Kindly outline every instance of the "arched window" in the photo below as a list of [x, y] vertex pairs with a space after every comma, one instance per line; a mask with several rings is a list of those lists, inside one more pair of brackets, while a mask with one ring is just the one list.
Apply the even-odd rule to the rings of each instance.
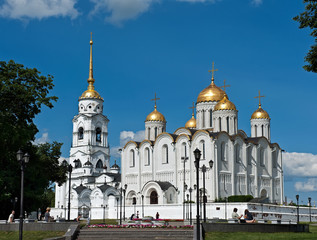
[[262, 136], [264, 136], [264, 125], [261, 125]]
[[134, 150], [130, 150], [130, 167], [134, 167], [135, 165], [135, 154]]
[[213, 115], [212, 114], [212, 110], [210, 110], [210, 126], [212, 129], [212, 119]]
[[97, 142], [101, 142], [101, 130], [102, 129], [98, 128], [96, 130], [96, 140]]
[[260, 166], [265, 166], [264, 153], [264, 149], [262, 148], [260, 148]]
[[136, 197], [133, 197], [132, 200], [132, 204], [135, 205], [136, 205]]
[[236, 163], [240, 163], [241, 161], [241, 153], [240, 146], [238, 143], [235, 147], [235, 157]]
[[81, 161], [78, 159], [77, 159], [73, 161], [75, 164], [75, 166], [73, 167], [77, 168], [81, 168], [82, 166]]
[[155, 139], [157, 136], [157, 127], [155, 127]]
[[150, 195], [150, 204], [158, 204], [158, 195], [156, 191], [152, 191]]
[[78, 130], [78, 139], [81, 140], [83, 139], [84, 135], [84, 131], [82, 127], [81, 126]]
[[221, 160], [223, 161], [227, 161], [226, 150], [226, 146], [225, 142], [222, 142], [221, 145], [220, 149], [221, 155]]
[[228, 133], [229, 131], [229, 117], [226, 117], [227, 131]]
[[148, 139], [150, 139], [150, 128], [146, 129], [148, 130]]
[[145, 148], [144, 155], [144, 164], [146, 165], [150, 165], [150, 152], [149, 148]]
[[182, 154], [181, 152], [182, 157], [187, 157], [187, 149], [185, 141], [183, 144], [182, 142]]
[[219, 122], [219, 131], [222, 131], [221, 118], [218, 118]]
[[165, 143], [165, 145], [163, 145], [162, 150], [162, 162], [163, 164], [167, 164], [169, 159], [168, 158], [168, 147]]
[[103, 168], [103, 164], [100, 158], [97, 162], [96, 167], [97, 168]]
[[199, 147], [201, 151], [201, 159], [206, 159], [205, 152], [205, 141], [203, 140], [201, 140], [199, 144]]

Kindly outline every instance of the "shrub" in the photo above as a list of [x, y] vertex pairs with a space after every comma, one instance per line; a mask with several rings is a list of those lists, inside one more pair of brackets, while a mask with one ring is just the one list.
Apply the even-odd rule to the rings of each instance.
[[253, 199], [253, 196], [251, 195], [232, 195], [234, 196], [229, 196], [228, 198], [228, 202], [248, 202]]

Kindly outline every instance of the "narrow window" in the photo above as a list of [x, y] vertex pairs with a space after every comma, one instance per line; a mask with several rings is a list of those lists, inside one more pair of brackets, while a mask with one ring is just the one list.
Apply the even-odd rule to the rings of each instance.
[[212, 119], [213, 115], [212, 114], [212, 110], [210, 110], [210, 126], [212, 129], [212, 123], [213, 125]]
[[134, 150], [130, 150], [130, 167], [134, 167], [135, 165], [135, 154]]
[[182, 156], [185, 157], [187, 156], [187, 152], [186, 143], [183, 143], [182, 146]]
[[157, 136], [157, 127], [155, 127], [155, 139]]
[[150, 139], [150, 128], [148, 128], [148, 139]]
[[247, 161], [248, 165], [251, 165], [251, 160], [252, 156], [251, 153], [252, 155], [252, 150], [250, 146], [247, 150]]
[[255, 125], [255, 137], [257, 137], [257, 125]]
[[163, 158], [162, 161], [163, 164], [167, 164], [168, 162], [168, 146], [167, 145], [163, 145], [162, 152], [163, 157], [162, 155]]
[[96, 165], [96, 168], [103, 168], [103, 164], [101, 160], [102, 159], [99, 159]]
[[144, 158], [145, 160], [145, 165], [150, 165], [150, 153], [149, 148], [145, 148]]
[[78, 130], [78, 139], [81, 140], [82, 140], [84, 135], [84, 131], [82, 127], [81, 126]]
[[264, 136], [264, 125], [261, 126], [262, 132], [262, 136]]
[[264, 157], [264, 151], [262, 147], [260, 150], [260, 166], [265, 166]]
[[226, 157], [226, 153], [225, 144], [224, 141], [221, 145], [220, 152], [221, 150], [221, 159], [222, 161], [226, 161], [227, 160]]
[[98, 128], [96, 130], [96, 140], [97, 142], [101, 142], [101, 130], [102, 129]]
[[219, 118], [219, 131], [222, 131], [221, 118]]
[[227, 128], [227, 132], [229, 132], [229, 117], [226, 118]]
[[205, 112], [206, 111], [202, 110], [202, 126], [204, 129], [205, 125]]
[[241, 146], [237, 145], [235, 147], [235, 155], [236, 163], [240, 163], [241, 158], [240, 157], [240, 147]]

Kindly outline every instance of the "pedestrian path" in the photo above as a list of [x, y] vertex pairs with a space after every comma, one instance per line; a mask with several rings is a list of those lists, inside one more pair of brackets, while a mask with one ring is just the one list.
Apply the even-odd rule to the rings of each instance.
[[84, 229], [80, 230], [77, 240], [117, 240], [115, 239], [124, 240], [150, 239], [159, 240], [167, 240], [171, 239], [176, 240], [193, 240], [193, 229], [145, 229], [115, 228], [111, 229], [107, 228], [90, 228], [88, 229]]

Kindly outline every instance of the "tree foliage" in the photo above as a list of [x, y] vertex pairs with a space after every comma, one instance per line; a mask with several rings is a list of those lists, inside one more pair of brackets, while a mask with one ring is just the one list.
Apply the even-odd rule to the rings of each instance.
[[300, 23], [299, 29], [300, 28], [309, 28], [312, 30], [310, 34], [311, 36], [315, 38], [314, 42], [316, 43], [311, 46], [311, 47], [309, 51], [305, 57], [305, 60], [308, 64], [303, 67], [306, 71], [313, 72], [317, 73], [317, 0], [303, 0], [304, 3], [306, 3], [305, 10], [304, 12], [297, 16], [293, 18], [296, 21]]
[[[49, 92], [54, 88], [52, 75], [42, 76], [40, 72], [36, 69], [25, 68], [24, 66], [11, 60], [8, 62], [0, 61], [0, 167], [0, 218], [5, 219], [13, 207], [14, 203], [13, 199], [17, 196], [20, 202], [20, 179], [21, 173], [20, 166], [16, 159], [16, 153], [19, 149], [30, 154], [30, 162], [26, 165], [24, 190], [25, 202], [24, 207], [26, 211], [36, 210], [40, 207], [46, 207], [47, 201], [47, 197], [53, 182], [63, 183], [66, 179], [66, 169], [58, 164], [58, 159], [61, 153], [60, 150], [62, 144], [56, 142], [37, 145], [33, 143], [35, 135], [38, 131], [33, 119], [41, 112], [43, 106], [53, 108], [53, 103], [58, 98], [54, 96], [49, 96]], [[18, 211], [19, 202], [14, 205]]]

